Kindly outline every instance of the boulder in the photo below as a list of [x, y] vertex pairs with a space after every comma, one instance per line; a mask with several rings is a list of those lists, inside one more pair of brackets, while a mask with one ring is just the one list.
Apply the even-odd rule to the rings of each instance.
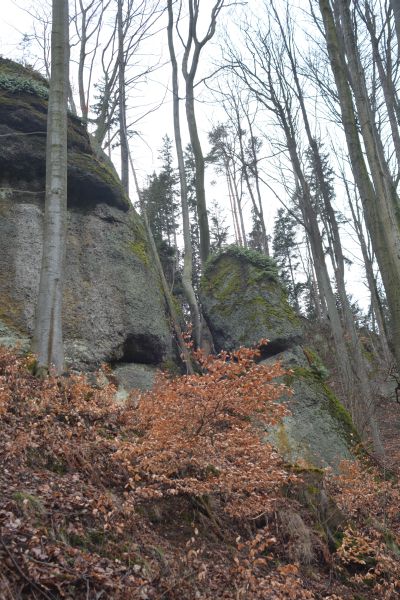
[[341, 460], [353, 458], [352, 448], [358, 438], [350, 416], [329, 387], [325, 379], [327, 372], [315, 352], [304, 345], [304, 338], [300, 319], [288, 302], [285, 291], [280, 282], [275, 264], [268, 258], [257, 253], [232, 247], [211, 258], [206, 267], [201, 283], [201, 298], [204, 314], [214, 339], [217, 350], [231, 350], [240, 346], [253, 346], [263, 339], [268, 339], [269, 343], [261, 346], [263, 362], [274, 362], [278, 360], [289, 370], [284, 382], [294, 391], [281, 399], [288, 404], [291, 414], [283, 419], [280, 425], [267, 431], [265, 436], [275, 444], [288, 461], [321, 467], [331, 466], [336, 468]]
[[249, 346], [256, 344], [263, 338], [268, 338], [269, 342], [266, 353], [272, 355], [290, 348], [301, 340], [302, 334], [300, 320], [288, 303], [285, 292], [280, 284], [276, 267], [273, 261], [258, 253], [230, 247], [211, 258], [206, 267], [201, 283], [201, 300], [204, 314], [211, 331], [216, 349], [232, 350], [240, 345]]
[[[113, 168], [93, 152], [88, 134], [78, 119], [70, 116], [68, 127], [68, 232], [63, 317], [66, 357], [70, 366], [79, 369], [95, 369], [101, 362], [159, 365], [173, 356], [172, 339], [159, 278], [152, 261], [144, 227], [140, 218], [124, 193]], [[47, 99], [47, 83], [38, 75], [8, 60], [0, 59], [0, 134], [6, 141], [0, 147], [0, 338], [17, 338], [25, 342], [32, 336], [41, 261], [44, 199]]]

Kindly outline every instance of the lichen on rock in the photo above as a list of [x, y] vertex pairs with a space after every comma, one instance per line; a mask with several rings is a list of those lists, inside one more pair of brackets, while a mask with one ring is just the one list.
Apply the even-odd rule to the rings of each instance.
[[325, 381], [327, 372], [313, 349], [303, 347], [303, 331], [300, 319], [289, 304], [283, 287], [279, 281], [273, 261], [264, 256], [239, 249], [229, 249], [215, 256], [207, 265], [201, 284], [201, 298], [204, 314], [218, 350], [225, 349], [230, 350], [241, 345], [252, 346], [265, 337], [270, 342], [261, 348], [263, 361], [274, 362], [279, 361], [289, 370], [284, 382], [293, 390], [293, 395], [289, 394], [282, 399], [287, 402], [291, 412], [276, 428], [267, 428], [266, 437], [275, 444], [289, 462], [313, 465], [320, 467], [331, 466], [336, 467], [342, 459], [351, 459], [353, 455], [351, 448], [358, 438], [350, 417]]
[[[66, 276], [64, 288], [63, 321], [66, 355], [70, 365], [79, 369], [95, 369], [101, 362], [159, 364], [173, 357], [171, 334], [158, 275], [152, 263], [151, 254], [143, 223], [129, 201], [112, 166], [92, 150], [89, 136], [79, 119], [70, 115], [68, 122], [68, 222]], [[12, 90], [0, 86], [0, 134], [6, 135], [7, 143], [0, 145], [0, 255], [3, 263], [0, 272], [0, 320], [23, 341], [32, 336], [41, 261], [45, 174], [47, 99], [35, 91], [35, 85], [46, 85], [46, 81], [32, 70], [0, 58], [0, 75], [31, 80], [35, 84], [27, 91], [24, 87]], [[3, 338], [14, 337], [4, 334]]]

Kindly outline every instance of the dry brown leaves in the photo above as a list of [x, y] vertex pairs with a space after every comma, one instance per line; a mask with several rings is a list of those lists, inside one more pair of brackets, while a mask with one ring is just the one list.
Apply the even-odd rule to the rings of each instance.
[[[259, 426], [278, 421], [286, 412], [285, 406], [276, 402], [284, 389], [275, 379], [283, 374], [279, 365], [271, 368], [256, 364], [257, 351], [241, 349], [236, 353], [215, 358], [196, 355], [202, 373], [172, 380], [162, 376], [153, 392], [132, 399], [124, 407], [114, 403], [114, 386], [95, 390], [83, 377], [37, 380], [29, 371], [31, 359], [18, 358], [5, 349], [0, 351], [0, 600], [52, 598], [87, 600], [108, 599], [212, 600], [216, 599], [353, 598], [355, 590], [361, 590], [364, 598], [395, 598], [398, 591], [398, 568], [396, 561], [399, 497], [397, 483], [383, 481], [376, 472], [366, 475], [364, 467], [351, 465], [340, 479], [329, 478], [330, 491], [350, 519], [341, 544], [331, 561], [304, 567], [290, 561], [275, 514], [276, 502], [293, 510], [302, 510], [282, 494], [283, 485], [294, 477], [271, 446], [260, 443]], [[302, 514], [310, 527], [318, 527], [310, 515]]]

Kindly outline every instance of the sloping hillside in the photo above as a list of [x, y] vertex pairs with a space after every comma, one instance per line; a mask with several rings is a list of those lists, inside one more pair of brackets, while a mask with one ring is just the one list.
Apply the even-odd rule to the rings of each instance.
[[252, 417], [256, 411], [261, 422], [273, 423], [283, 415], [286, 407], [276, 401], [284, 390], [275, 378], [283, 374], [279, 366], [254, 364], [255, 353], [243, 349], [232, 357], [198, 359], [202, 374], [161, 381], [152, 393], [132, 396], [125, 406], [115, 404], [113, 387], [93, 388], [80, 378], [38, 380], [31, 375], [32, 358], [20, 359], [2, 349], [0, 356], [0, 491], [0, 600], [26, 599], [153, 599], [173, 600], [324, 598], [395, 599], [400, 592], [399, 539], [399, 486], [395, 479], [386, 480], [364, 461], [344, 464], [340, 477], [306, 466], [301, 468], [285, 463], [271, 446], [261, 444]]

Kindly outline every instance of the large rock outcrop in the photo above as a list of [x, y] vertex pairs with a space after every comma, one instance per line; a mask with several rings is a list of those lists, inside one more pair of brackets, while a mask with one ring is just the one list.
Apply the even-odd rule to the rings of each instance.
[[[67, 360], [73, 367], [91, 369], [103, 362], [159, 365], [172, 354], [172, 339], [165, 311], [165, 304], [158, 277], [152, 263], [144, 228], [139, 217], [130, 204], [111, 165], [98, 158], [92, 150], [88, 134], [77, 118], [70, 117], [68, 128], [68, 232], [64, 305], [64, 332]], [[0, 342], [13, 343], [19, 338], [24, 345], [32, 335], [41, 261], [44, 197], [47, 94], [47, 84], [39, 75], [9, 61], [0, 59], [0, 134], [3, 138], [0, 153]]]
[[201, 296], [204, 314], [214, 339], [217, 350], [225, 349], [230, 350], [241, 345], [252, 346], [266, 337], [270, 342], [262, 348], [262, 361], [279, 361], [291, 372], [284, 380], [293, 389], [293, 394], [283, 398], [289, 405], [291, 416], [285, 417], [281, 425], [267, 434], [290, 462], [300, 461], [323, 467], [328, 465], [336, 467], [341, 459], [352, 459], [351, 449], [357, 437], [350, 417], [325, 381], [325, 370], [314, 351], [303, 346], [303, 333], [300, 320], [288, 303], [285, 292], [279, 281], [276, 267], [272, 261], [256, 253], [230, 248], [212, 259], [207, 266], [201, 284]]

